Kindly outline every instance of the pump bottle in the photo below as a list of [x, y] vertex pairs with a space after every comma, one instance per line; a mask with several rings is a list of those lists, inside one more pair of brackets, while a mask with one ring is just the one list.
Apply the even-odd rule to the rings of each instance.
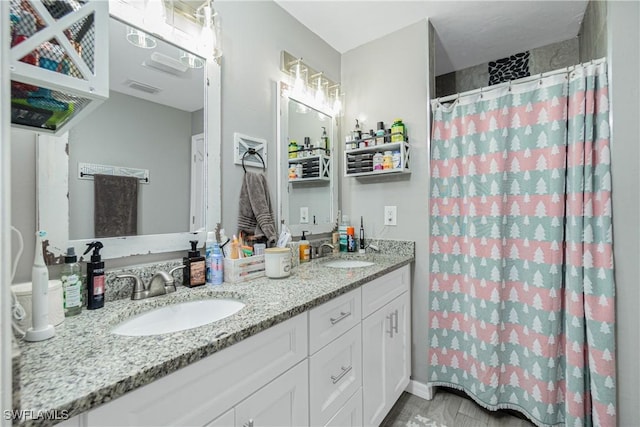
[[95, 241], [87, 244], [88, 247], [83, 255], [85, 255], [93, 249], [93, 252], [91, 256], [91, 261], [87, 263], [87, 288], [88, 290], [87, 305], [88, 310], [101, 309], [104, 305], [105, 279], [104, 265], [99, 252], [104, 247], [102, 243], [98, 241]]
[[310, 261], [310, 244], [305, 235], [306, 231], [302, 231], [302, 236], [299, 242], [299, 260], [301, 263]]

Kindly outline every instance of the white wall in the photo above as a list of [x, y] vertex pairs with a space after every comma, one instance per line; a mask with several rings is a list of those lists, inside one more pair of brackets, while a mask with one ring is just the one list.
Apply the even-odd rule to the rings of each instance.
[[[427, 343], [428, 240], [428, 196], [429, 172], [428, 131], [429, 41], [428, 21], [424, 20], [345, 53], [342, 59], [342, 83], [346, 96], [345, 114], [343, 118], [343, 129], [351, 129], [355, 124], [355, 118], [366, 114], [367, 120], [361, 125], [362, 129], [376, 128], [376, 122], [382, 121], [388, 129], [394, 118], [402, 118], [407, 128], [410, 144], [410, 164], [411, 174], [398, 177], [384, 176], [366, 180], [350, 177], [342, 178], [342, 212], [350, 216], [352, 225], [358, 225], [360, 216], [364, 217], [365, 238], [384, 238], [410, 240], [416, 241], [416, 259], [413, 275], [412, 293], [413, 305], [413, 322], [412, 378], [426, 383], [428, 367], [426, 355]], [[397, 205], [397, 227], [383, 227], [383, 210], [385, 205]], [[342, 153], [345, 144], [340, 144]]]
[[285, 77], [280, 70], [280, 54], [283, 49], [297, 57], [302, 57], [311, 68], [324, 71], [327, 77], [335, 81], [339, 80], [341, 59], [339, 53], [291, 16], [275, 3], [270, 1], [235, 1], [231, 2], [216, 2], [215, 7], [221, 17], [224, 55], [222, 59], [222, 209], [223, 226], [228, 236], [237, 231], [238, 198], [243, 176], [242, 167], [233, 164], [233, 133], [236, 132], [268, 140], [268, 156], [267, 175], [270, 183], [271, 199], [275, 212], [276, 192], [276, 83]]
[[640, 145], [639, 141], [640, 95], [638, 80], [640, 73], [640, 2], [607, 1], [608, 55], [610, 66], [610, 99], [612, 118], [612, 177], [614, 261], [615, 265], [617, 319], [618, 426], [638, 426], [640, 422], [640, 375], [639, 371], [640, 349], [640, 225]]

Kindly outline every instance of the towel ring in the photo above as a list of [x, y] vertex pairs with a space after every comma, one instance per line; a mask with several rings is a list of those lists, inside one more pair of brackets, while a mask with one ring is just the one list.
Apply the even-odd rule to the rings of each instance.
[[245, 173], [248, 171], [246, 171], [245, 162], [245, 157], [248, 155], [252, 155], [257, 156], [262, 164], [263, 168], [263, 171], [266, 171], [266, 166], [264, 161], [261, 155], [253, 148], [248, 148], [244, 153], [241, 160], [242, 160], [242, 166]]

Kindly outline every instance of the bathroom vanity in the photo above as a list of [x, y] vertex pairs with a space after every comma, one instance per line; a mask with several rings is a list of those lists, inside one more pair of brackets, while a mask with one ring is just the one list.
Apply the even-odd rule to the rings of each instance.
[[[70, 418], [63, 425], [84, 426], [111, 425], [197, 425], [201, 426], [304, 425], [378, 425], [410, 381], [410, 265], [413, 260], [413, 243], [400, 255], [367, 254], [358, 258], [373, 261], [374, 265], [358, 268], [333, 268], [324, 265], [332, 258], [319, 259], [297, 267], [289, 278], [277, 280], [262, 278], [243, 283], [190, 289], [182, 287], [170, 295], [139, 301], [124, 299], [107, 303], [104, 309], [83, 312], [81, 316], [67, 319], [54, 338], [45, 342], [22, 345], [21, 386], [21, 407], [41, 411], [67, 411]], [[246, 306], [229, 317], [207, 325], [169, 334], [134, 337], [115, 335], [111, 331], [116, 325], [131, 316], [159, 306], [185, 301], [212, 298], [235, 298]]]

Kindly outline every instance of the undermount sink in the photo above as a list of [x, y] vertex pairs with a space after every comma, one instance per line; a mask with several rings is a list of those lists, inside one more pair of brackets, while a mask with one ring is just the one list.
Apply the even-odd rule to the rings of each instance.
[[123, 321], [110, 331], [114, 334], [128, 336], [146, 336], [163, 334], [186, 330], [211, 323], [233, 315], [246, 305], [240, 301], [231, 299], [211, 299], [177, 303], [154, 309]]
[[366, 267], [374, 265], [373, 262], [358, 260], [348, 260], [342, 259], [344, 260], [336, 260], [324, 263], [324, 266], [334, 268], [340, 268], [345, 269]]

